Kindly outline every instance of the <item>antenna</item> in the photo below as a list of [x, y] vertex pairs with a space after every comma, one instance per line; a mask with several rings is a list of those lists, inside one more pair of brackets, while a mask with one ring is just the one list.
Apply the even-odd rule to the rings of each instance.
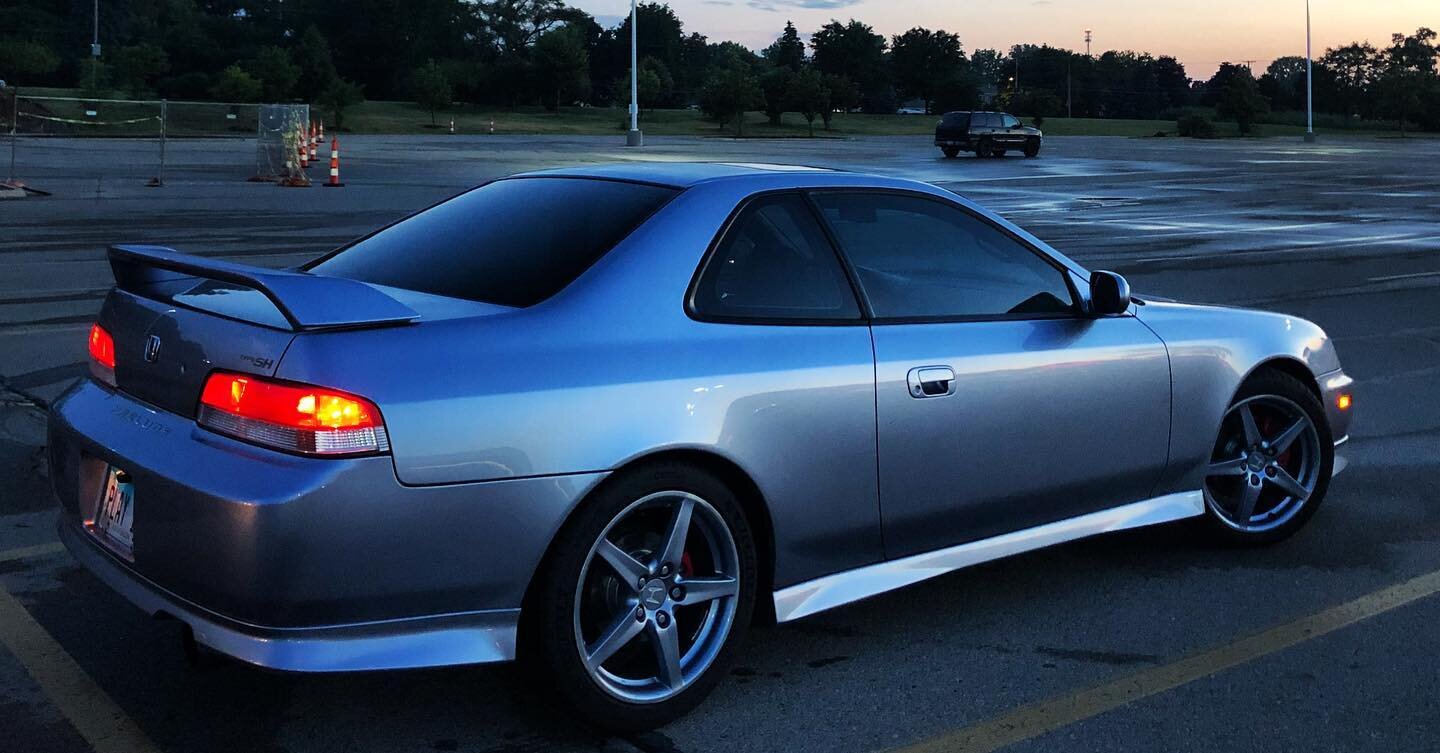
[[1091, 45], [1093, 37], [1093, 30], [1087, 27], [1084, 31], [1084, 39], [1086, 46], [1086, 53], [1087, 57], [1091, 57]]

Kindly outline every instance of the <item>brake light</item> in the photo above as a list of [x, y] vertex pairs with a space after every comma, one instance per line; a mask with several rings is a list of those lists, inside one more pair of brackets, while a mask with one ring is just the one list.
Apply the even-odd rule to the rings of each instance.
[[114, 344], [112, 336], [102, 327], [97, 323], [92, 325], [89, 337], [89, 354], [99, 364], [110, 369], [114, 369], [115, 365]]
[[114, 369], [116, 364], [114, 342], [109, 332], [97, 323], [92, 325], [89, 335], [88, 348], [91, 359], [91, 372], [96, 378], [112, 387], [116, 385]]
[[196, 421], [202, 426], [250, 442], [286, 451], [312, 455], [348, 455], [389, 451], [388, 437], [378, 410], [373, 403], [354, 395], [321, 387], [268, 380], [250, 375], [215, 372], [206, 380]]

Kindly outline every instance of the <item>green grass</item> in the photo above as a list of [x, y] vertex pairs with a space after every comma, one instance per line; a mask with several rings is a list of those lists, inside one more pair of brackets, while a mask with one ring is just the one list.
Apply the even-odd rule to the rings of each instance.
[[[507, 108], [460, 105], [436, 113], [433, 127], [429, 112], [410, 102], [368, 101], [347, 110], [343, 132], [363, 134], [418, 134], [446, 133], [453, 119], [457, 133], [541, 135], [611, 135], [624, 133], [628, 116], [623, 108], [566, 107], [556, 114], [537, 107]], [[168, 131], [172, 136], [247, 135], [255, 133], [255, 110], [250, 107], [229, 108], [221, 105], [169, 105]], [[932, 134], [938, 117], [929, 115], [899, 115], [836, 114], [828, 131], [817, 118], [814, 131], [815, 138], [841, 138], [865, 136], [926, 136]], [[1040, 126], [1047, 136], [1151, 137], [1160, 134], [1174, 136], [1177, 124], [1172, 120], [1048, 118]], [[696, 110], [655, 110], [642, 114], [641, 126], [647, 134], [661, 136], [736, 137], [736, 123], [731, 123], [723, 130]], [[81, 103], [42, 101], [53, 116], [82, 121], [117, 121], [158, 115], [158, 105], [106, 104], [97, 106], [98, 117], [88, 118]], [[785, 113], [780, 125], [771, 125], [761, 112], [750, 112], [745, 119], [745, 138], [807, 138], [810, 131], [797, 113]], [[59, 126], [62, 132], [77, 135], [114, 136], [154, 136], [159, 128], [154, 119], [134, 124], [110, 126], [88, 124]], [[1289, 113], [1282, 113], [1274, 119], [1290, 122], [1257, 125], [1254, 137], [1299, 137], [1305, 130]], [[1318, 132], [1328, 135], [1395, 133], [1387, 124], [1365, 122], [1353, 128], [1335, 127], [1322, 119]], [[79, 90], [26, 88], [21, 95], [72, 97], [82, 96]], [[1232, 139], [1240, 135], [1234, 122], [1216, 121], [1217, 136]], [[311, 107], [317, 118], [323, 110]]]
[[[558, 114], [538, 108], [507, 109], [460, 106], [436, 113], [437, 127], [431, 129], [429, 114], [411, 103], [370, 100], [345, 113], [345, 132], [390, 134], [446, 132], [453, 118], [458, 133], [489, 133], [492, 121], [495, 134], [607, 135], [623, 133], [627, 122], [624, 108], [563, 108]], [[815, 123], [815, 138], [839, 138], [861, 136], [932, 135], [938, 116], [926, 115], [897, 115], [835, 114], [828, 132], [818, 118]], [[1091, 119], [1046, 119], [1042, 129], [1049, 135], [1153, 136], [1158, 131], [1174, 131], [1173, 121]], [[696, 110], [656, 110], [643, 113], [640, 126], [649, 135], [736, 137], [736, 124], [731, 123], [723, 130]], [[748, 138], [805, 138], [810, 133], [802, 117], [795, 113], [785, 113], [779, 126], [770, 124], [762, 112], [749, 112], [745, 119], [744, 136]]]

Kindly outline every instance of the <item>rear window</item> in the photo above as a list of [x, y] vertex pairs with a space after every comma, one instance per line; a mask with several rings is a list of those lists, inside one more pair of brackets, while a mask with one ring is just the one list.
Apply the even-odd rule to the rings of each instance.
[[970, 116], [970, 112], [952, 112], [944, 115], [942, 121], [945, 126], [956, 127], [963, 127], [969, 124]]
[[576, 279], [676, 193], [676, 189], [614, 181], [568, 178], [527, 178], [496, 181], [460, 195], [384, 229], [312, 264], [307, 271], [421, 292], [515, 307], [528, 307], [549, 298]]

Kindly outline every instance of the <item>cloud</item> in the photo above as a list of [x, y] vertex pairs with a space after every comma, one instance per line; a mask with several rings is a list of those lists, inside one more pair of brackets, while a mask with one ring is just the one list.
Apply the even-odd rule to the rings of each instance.
[[774, 12], [789, 9], [815, 9], [830, 10], [848, 7], [860, 4], [864, 0], [749, 0], [748, 5], [757, 10]]
[[733, 6], [734, 4], [733, 0], [701, 0], [702, 4], [716, 6]]

